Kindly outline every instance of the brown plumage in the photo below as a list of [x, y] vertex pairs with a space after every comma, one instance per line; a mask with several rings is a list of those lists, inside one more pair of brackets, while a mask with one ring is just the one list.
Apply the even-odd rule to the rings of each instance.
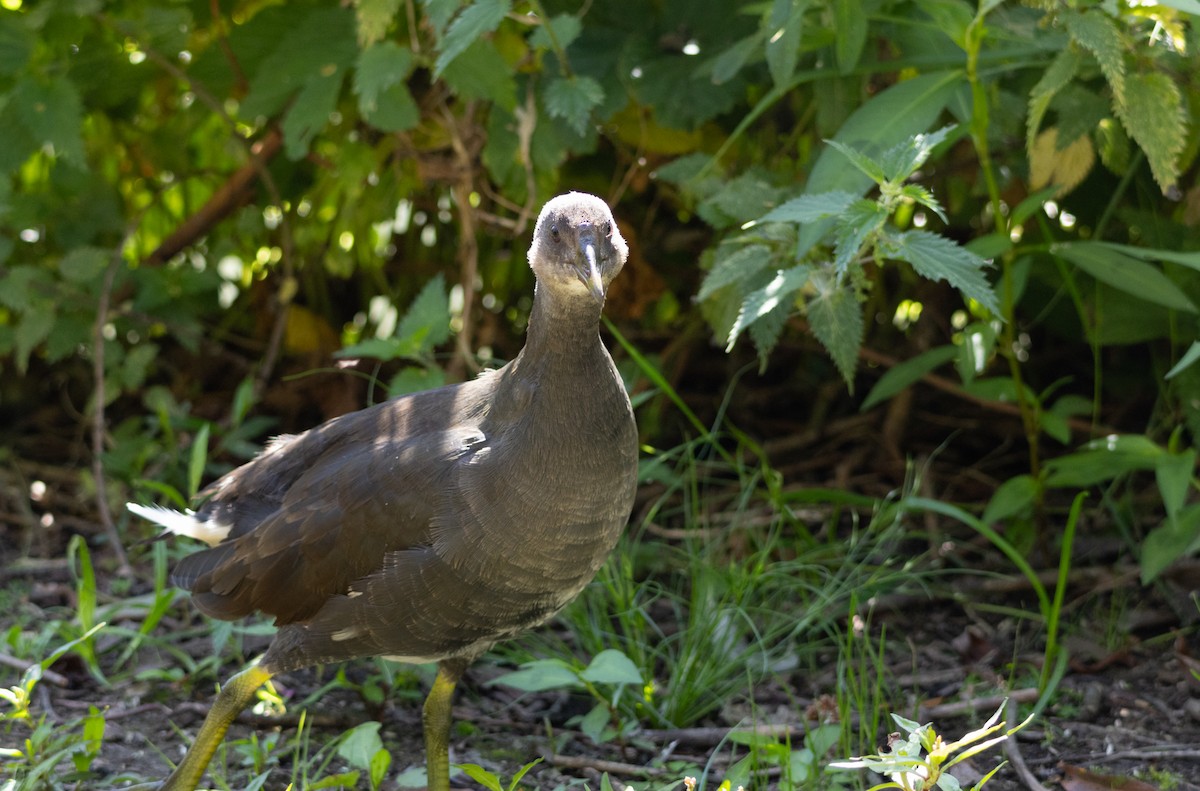
[[[183, 559], [172, 573], [174, 583], [191, 591], [199, 610], [230, 620], [257, 611], [274, 616], [279, 632], [258, 666], [250, 692], [230, 692], [229, 709], [270, 676], [316, 663], [379, 655], [415, 662], [441, 661], [447, 698], [463, 668], [491, 645], [547, 620], [580, 592], [597, 571], [624, 528], [632, 506], [637, 468], [636, 430], [627, 394], [597, 330], [604, 293], [629, 253], [606, 204], [594, 197], [572, 192], [548, 202], [539, 217], [528, 259], [538, 281], [525, 347], [513, 361], [474, 380], [392, 400], [327, 422], [300, 435], [279, 437], [259, 457], [212, 484], [195, 515], [132, 507], [174, 532], [199, 535], [216, 544]], [[200, 779], [209, 758], [202, 755], [173, 773], [167, 788], [190, 788]], [[203, 739], [221, 741], [227, 722], [202, 731], [193, 753]], [[442, 782], [437, 756], [430, 755], [430, 788]], [[445, 737], [428, 733], [429, 753], [444, 749]], [[432, 692], [425, 713], [441, 705]]]

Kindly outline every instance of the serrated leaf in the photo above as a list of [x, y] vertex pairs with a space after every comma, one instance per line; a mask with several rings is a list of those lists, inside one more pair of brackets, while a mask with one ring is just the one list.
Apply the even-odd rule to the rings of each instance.
[[1095, 57], [1113, 93], [1117, 106], [1121, 106], [1127, 97], [1122, 36], [1114, 21], [1105, 13], [1096, 8], [1083, 13], [1069, 12], [1063, 15], [1067, 30], [1073, 42], [1086, 49]]
[[968, 297], [975, 300], [994, 313], [999, 314], [999, 306], [994, 292], [983, 271], [987, 265], [986, 261], [949, 239], [928, 231], [909, 231], [886, 237], [886, 242], [880, 245], [888, 257], [906, 261], [923, 277], [934, 280], [944, 280]]
[[1070, 47], [1060, 52], [1046, 69], [1030, 94], [1027, 116], [1026, 137], [1027, 154], [1032, 155], [1037, 134], [1042, 120], [1054, 96], [1070, 82], [1078, 71], [1080, 64], [1080, 57], [1077, 51]]
[[1124, 175], [1128, 170], [1132, 157], [1132, 145], [1123, 125], [1114, 119], [1106, 118], [1099, 123], [1095, 130], [1095, 141], [1100, 159], [1106, 168], [1117, 175]]
[[447, 340], [450, 336], [450, 317], [449, 300], [443, 276], [439, 273], [423, 287], [421, 291], [411, 304], [396, 328], [396, 337], [404, 343], [416, 342], [414, 353], [425, 353]]
[[377, 105], [374, 109], [364, 114], [364, 119], [372, 126], [384, 132], [399, 132], [414, 128], [420, 121], [420, 110], [403, 82], [391, 86], [378, 96]]
[[357, 22], [358, 41], [361, 47], [367, 48], [384, 38], [393, 20], [401, 7], [402, 0], [354, 0]]
[[1128, 91], [1121, 115], [1121, 119], [1129, 133], [1146, 155], [1156, 182], [1164, 192], [1175, 184], [1179, 176], [1179, 157], [1187, 140], [1181, 93], [1168, 74], [1156, 72], [1131, 74], [1128, 79]]
[[851, 204], [840, 216], [834, 235], [834, 269], [838, 276], [844, 275], [858, 256], [862, 247], [872, 235], [879, 231], [888, 217], [888, 212], [875, 201], [860, 199]]
[[517, 106], [516, 83], [511, 69], [491, 40], [479, 39], [445, 67], [442, 77], [454, 94], [464, 99], [475, 99], [490, 102], [510, 112]]
[[425, 9], [426, 16], [432, 25], [436, 34], [440, 38], [456, 12], [463, 6], [463, 0], [420, 0]]
[[1138, 298], [1166, 307], [1191, 313], [1197, 312], [1197, 308], [1183, 291], [1158, 268], [1128, 255], [1109, 245], [1093, 242], [1077, 242], [1054, 245], [1051, 252], [1066, 259], [1098, 280]]
[[566, 78], [558, 78], [550, 82], [545, 92], [546, 111], [552, 117], [563, 118], [580, 136], [586, 131], [593, 109], [604, 100], [604, 91], [598, 80], [585, 76], [574, 75]]
[[826, 140], [825, 142], [842, 154], [860, 171], [878, 184], [882, 183], [887, 177], [879, 163], [864, 154], [856, 148], [836, 140]]
[[949, 345], [930, 349], [910, 359], [897, 364], [883, 374], [868, 394], [860, 407], [860, 411], [866, 411], [904, 390], [938, 367], [955, 358], [958, 354], [957, 346]]
[[1067, 194], [1082, 182], [1090, 172], [1095, 162], [1095, 156], [1090, 137], [1080, 137], [1061, 151], [1057, 142], [1057, 128], [1050, 127], [1039, 134], [1030, 156], [1030, 185], [1035, 191], [1051, 184], [1059, 186], [1058, 197]]
[[0, 14], [0, 74], [9, 75], [15, 74], [25, 66], [33, 52], [36, 39], [27, 23], [28, 15], [13, 13]]
[[349, 67], [358, 53], [354, 16], [344, 8], [319, 6], [305, 12], [296, 11], [293, 26], [274, 42], [263, 42], [271, 49], [260, 62], [250, 82], [250, 89], [239, 109], [241, 116], [252, 119], [258, 116], [273, 116], [283, 109], [294, 94], [312, 80], [321, 80], [339, 75]]
[[862, 342], [864, 326], [862, 307], [852, 286], [848, 284], [837, 284], [826, 281], [818, 286], [818, 294], [806, 303], [805, 309], [809, 324], [814, 334], [830, 355], [846, 383], [849, 390], [853, 393], [853, 382], [858, 352]]
[[948, 222], [939, 201], [936, 198], [929, 190], [922, 186], [917, 184], [905, 184], [899, 191], [900, 195], [932, 211], [943, 222]]
[[97, 278], [106, 268], [111, 254], [105, 250], [93, 247], [78, 247], [68, 252], [59, 263], [59, 271], [63, 278], [74, 283], [87, 283]]
[[722, 245], [716, 252], [717, 257], [716, 262], [705, 277], [697, 295], [698, 299], [702, 301], [710, 297], [714, 292], [731, 284], [747, 281], [772, 264], [773, 258], [771, 249], [764, 245], [753, 244], [739, 247], [731, 252], [727, 252], [733, 245]]
[[757, 220], [758, 224], [770, 222], [785, 222], [808, 223], [819, 219], [840, 215], [850, 204], [859, 199], [857, 195], [848, 192], [832, 191], [801, 196], [787, 201]]
[[287, 157], [297, 160], [307, 155], [311, 140], [328, 124], [330, 115], [336, 107], [337, 98], [341, 88], [343, 75], [340, 69], [327, 76], [323, 75], [312, 79], [305, 83], [281, 123]]
[[595, 656], [586, 668], [578, 675], [582, 679], [591, 683], [640, 685], [644, 682], [641, 673], [629, 657], [619, 650], [613, 649], [605, 649]]
[[353, 80], [353, 89], [358, 98], [360, 110], [365, 114], [373, 112], [377, 106], [379, 95], [394, 85], [405, 80], [411, 71], [413, 60], [411, 51], [391, 41], [384, 41], [366, 48], [359, 54]]
[[743, 300], [737, 317], [728, 335], [726, 351], [732, 350], [737, 338], [746, 327], [772, 311], [779, 305], [788, 300], [808, 282], [812, 270], [806, 266], [798, 266], [785, 270], [780, 270], [767, 285], [748, 294]]
[[1111, 111], [1111, 102], [1080, 85], [1074, 84], [1058, 93], [1051, 104], [1056, 116], [1056, 127], [1058, 131], [1057, 145], [1060, 152], [1080, 137], [1091, 134], [1102, 120], [1109, 116]]
[[890, 148], [879, 157], [879, 163], [886, 179], [895, 182], [899, 182], [907, 178], [925, 163], [934, 149], [947, 139], [949, 135], [957, 130], [957, 125], [949, 125], [933, 132], [918, 134], [899, 144]]
[[79, 93], [74, 84], [64, 77], [58, 77], [43, 83], [28, 79], [19, 80], [12, 93], [10, 106], [4, 111], [14, 115], [39, 146], [52, 146], [56, 155], [80, 163], [84, 160], [82, 129], [83, 110]]
[[798, 61], [803, 25], [804, 14], [809, 4], [808, 0], [775, 0], [771, 13], [768, 17], [766, 56], [769, 72], [775, 85], [780, 86], [787, 84], [795, 72]]
[[461, 12], [450, 25], [439, 44], [439, 53], [435, 63], [434, 78], [440, 76], [447, 66], [482, 36], [495, 30], [500, 24], [511, 9], [511, 0], [478, 0]]
[[[579, 17], [569, 14], [561, 14], [553, 17], [536, 28], [529, 38], [530, 45], [536, 48], [549, 49], [553, 47], [553, 43], [557, 42], [558, 46], [565, 50], [572, 42], [576, 40], [582, 31], [582, 22]], [[550, 34], [553, 33], [553, 42]]]
[[749, 326], [747, 330], [754, 345], [759, 358], [759, 373], [765, 372], [770, 353], [776, 345], [783, 329], [793, 312], [792, 306], [787, 303], [781, 303]]

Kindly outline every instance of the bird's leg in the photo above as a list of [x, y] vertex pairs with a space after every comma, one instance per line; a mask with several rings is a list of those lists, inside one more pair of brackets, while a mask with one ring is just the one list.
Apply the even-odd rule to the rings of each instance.
[[161, 791], [192, 791], [196, 788], [229, 727], [240, 712], [244, 710], [254, 697], [257, 690], [272, 677], [273, 673], [259, 665], [252, 665], [229, 679], [222, 687], [193, 742], [181, 762], [161, 786]]
[[457, 683], [470, 663], [460, 659], [448, 659], [439, 663], [438, 672], [423, 708], [423, 725], [426, 748], [427, 772], [427, 791], [449, 791], [449, 745], [451, 722], [452, 698]]

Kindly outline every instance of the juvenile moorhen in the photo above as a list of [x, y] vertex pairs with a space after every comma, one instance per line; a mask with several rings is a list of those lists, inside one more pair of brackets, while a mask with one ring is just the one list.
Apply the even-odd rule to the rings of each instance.
[[190, 591], [197, 608], [215, 618], [235, 619], [256, 611], [273, 616], [279, 631], [261, 659], [225, 683], [187, 754], [161, 787], [170, 791], [194, 790], [232, 721], [271, 677], [311, 665], [378, 655], [412, 663], [438, 662], [438, 673], [422, 709], [429, 789], [448, 790], [451, 694], [467, 666], [492, 645], [547, 621], [584, 589], [612, 549], [630, 516], [635, 490], [638, 445], [630, 401], [597, 329], [607, 287], [626, 261], [628, 249], [605, 202], [593, 196], [571, 192], [548, 201], [538, 218], [528, 259], [537, 282], [525, 347], [510, 363], [470, 381], [398, 398], [337, 418], [297, 435], [278, 437], [260, 456], [208, 486], [195, 513], [131, 504], [128, 509], [173, 533], [198, 538], [212, 546], [184, 558], [172, 572], [173, 583]]

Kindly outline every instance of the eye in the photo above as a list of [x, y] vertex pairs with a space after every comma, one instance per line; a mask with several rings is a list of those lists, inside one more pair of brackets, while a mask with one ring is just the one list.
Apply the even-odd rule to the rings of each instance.
[[557, 225], [552, 225], [550, 228], [550, 233], [553, 240], [557, 242], [560, 238], [560, 233], [559, 229]]

